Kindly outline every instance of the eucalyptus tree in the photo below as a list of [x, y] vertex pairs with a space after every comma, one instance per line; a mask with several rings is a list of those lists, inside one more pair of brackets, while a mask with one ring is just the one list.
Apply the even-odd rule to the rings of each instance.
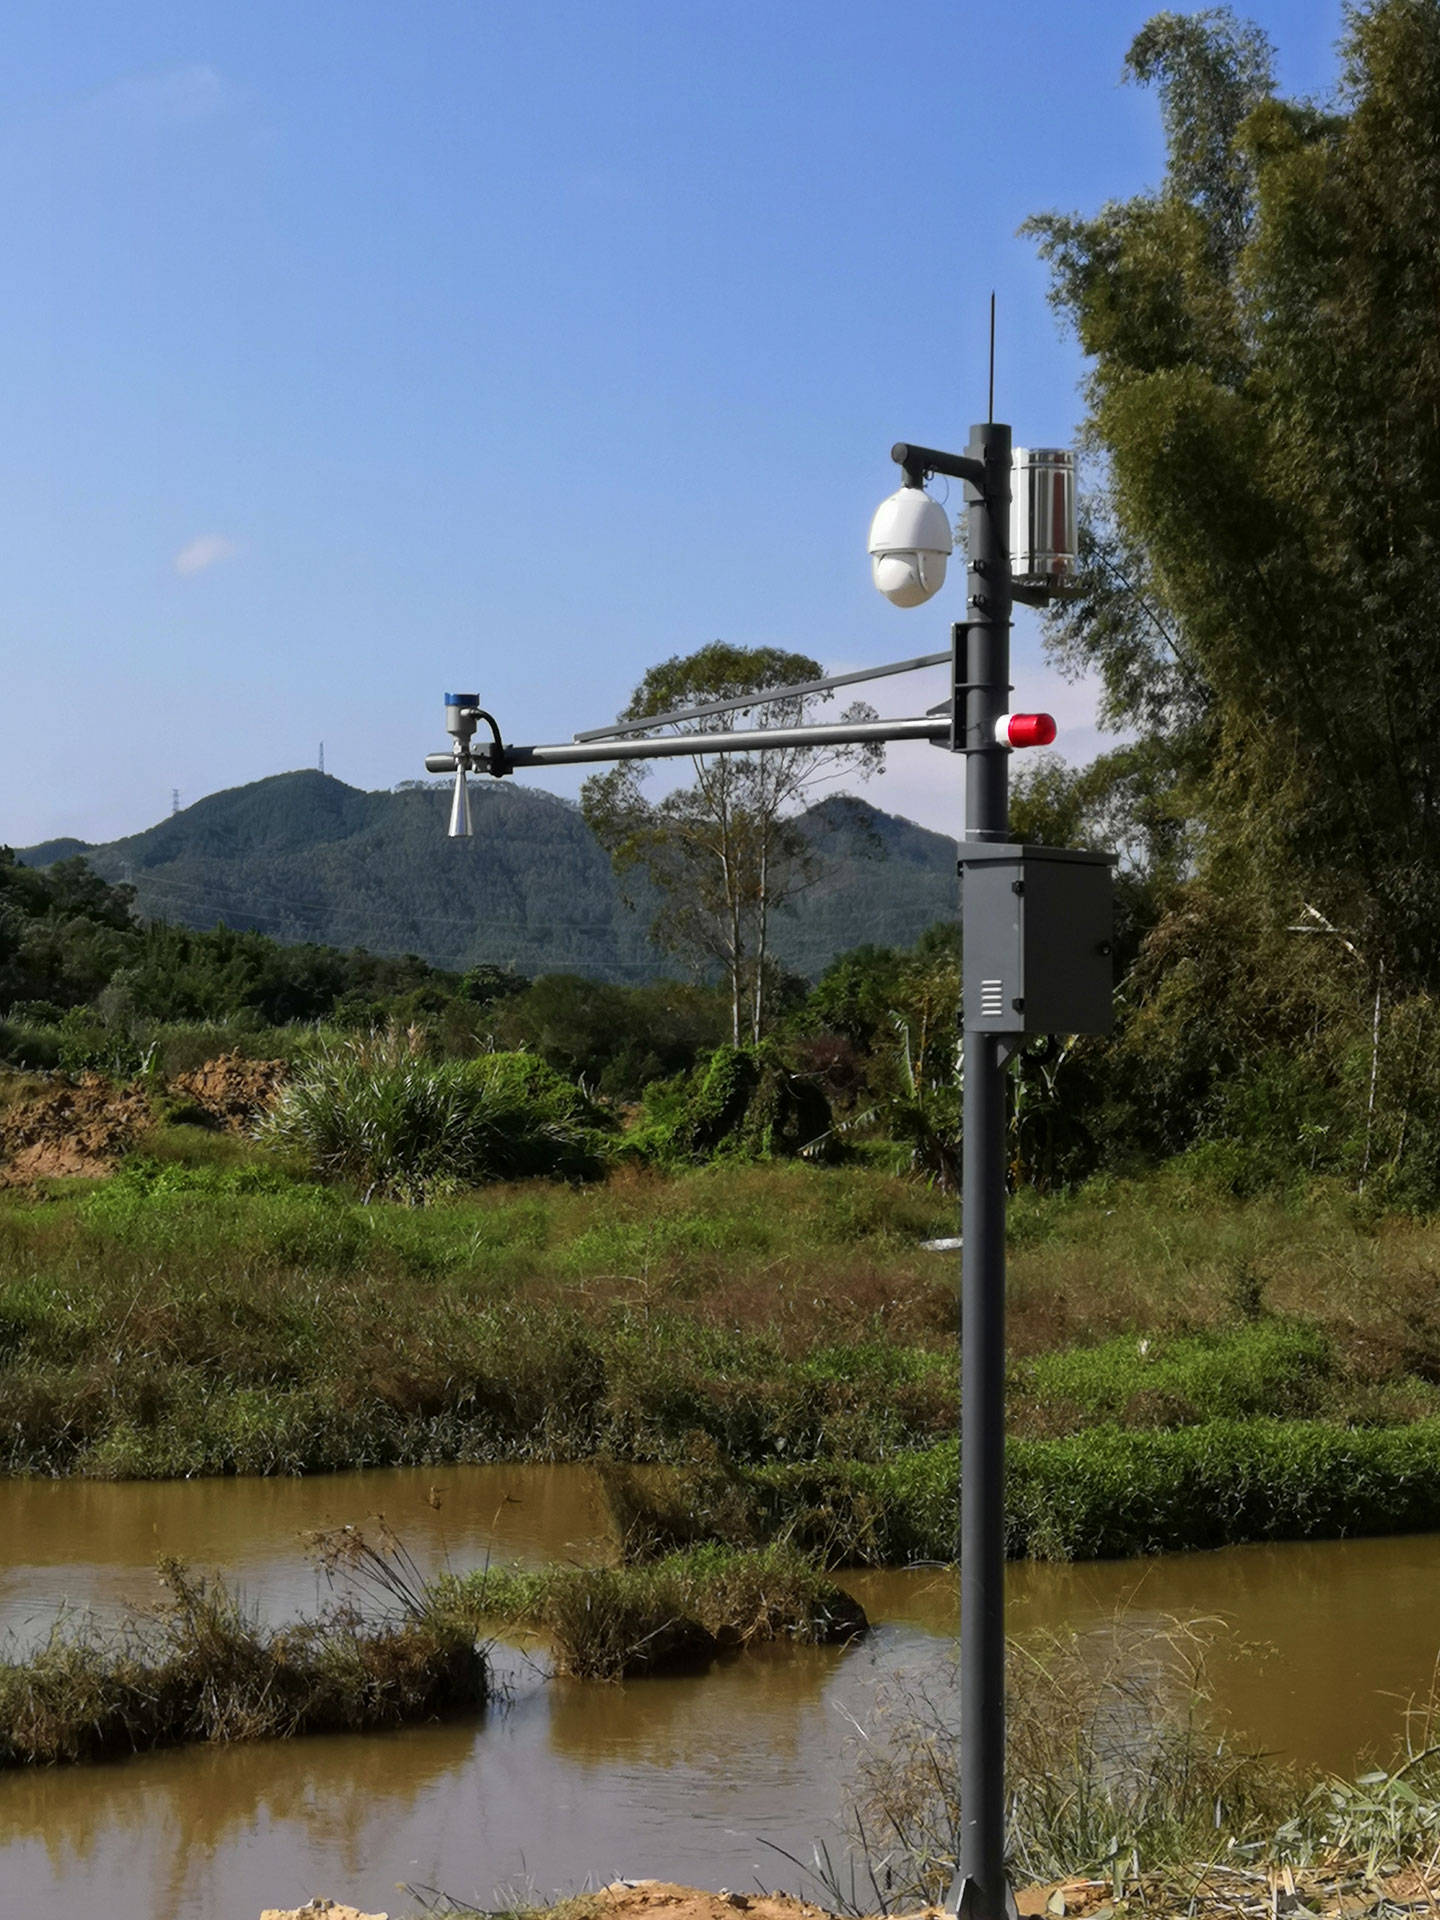
[[[816, 789], [850, 773], [865, 777], [883, 763], [882, 746], [791, 747], [730, 755], [714, 751], [722, 734], [742, 728], [791, 727], [815, 720], [830, 694], [800, 695], [698, 719], [663, 720], [674, 711], [821, 679], [823, 668], [806, 656], [771, 647], [747, 648], [716, 641], [687, 656], [675, 656], [649, 669], [620, 718], [628, 720], [656, 719], [656, 732], [695, 735], [691, 783], [652, 801], [644, 789], [650, 763], [625, 762], [584, 782], [581, 807], [622, 880], [643, 873], [656, 904], [651, 933], [658, 944], [703, 974], [719, 972], [729, 987], [733, 1042], [760, 1039], [774, 968], [770, 945], [770, 917], [812, 876], [815, 851], [798, 818]], [[838, 719], [875, 718], [871, 707], [855, 702]]]

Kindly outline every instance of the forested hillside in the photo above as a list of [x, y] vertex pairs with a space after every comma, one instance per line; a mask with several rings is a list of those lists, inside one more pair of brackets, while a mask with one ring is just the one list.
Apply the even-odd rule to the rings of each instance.
[[[138, 913], [178, 925], [253, 930], [284, 940], [418, 956], [455, 971], [490, 964], [529, 974], [564, 971], [612, 982], [640, 982], [675, 969], [651, 946], [644, 895], [633, 910], [623, 903], [607, 857], [574, 806], [541, 792], [492, 781], [474, 784], [475, 837], [469, 842], [447, 839], [448, 793], [424, 783], [393, 792], [363, 792], [315, 771], [299, 770], [209, 796], [142, 833], [100, 847], [69, 840], [20, 851], [21, 862], [37, 866], [81, 853], [102, 878], [132, 886]], [[784, 965], [813, 978], [837, 952], [865, 941], [907, 945], [955, 907], [954, 843], [859, 802], [831, 798], [805, 816], [815, 853], [815, 878], [795, 904], [776, 916], [773, 945]]]

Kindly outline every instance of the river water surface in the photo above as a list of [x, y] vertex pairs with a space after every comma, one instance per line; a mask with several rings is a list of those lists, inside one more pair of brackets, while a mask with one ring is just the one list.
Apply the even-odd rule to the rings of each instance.
[[[955, 1627], [953, 1574], [923, 1569], [844, 1576], [877, 1628], [851, 1648], [770, 1648], [735, 1658], [702, 1675], [604, 1686], [546, 1679], [541, 1650], [496, 1649], [507, 1697], [478, 1718], [390, 1733], [162, 1753], [99, 1766], [0, 1775], [0, 1911], [34, 1920], [254, 1920], [263, 1905], [297, 1905], [318, 1892], [376, 1911], [411, 1912], [417, 1903], [397, 1887], [433, 1887], [485, 1906], [627, 1874], [746, 1889], [761, 1884], [814, 1892], [785, 1854], [807, 1861], [817, 1840], [839, 1854], [844, 1784], [883, 1681], [944, 1666]], [[427, 1572], [499, 1561], [594, 1560], [604, 1552], [603, 1512], [586, 1468], [455, 1467], [299, 1479], [130, 1483], [0, 1480], [0, 1625], [22, 1644], [46, 1632], [62, 1604], [105, 1612], [156, 1598], [155, 1557], [176, 1552], [200, 1568], [220, 1567], [272, 1619], [312, 1610], [329, 1596], [300, 1539], [306, 1531], [384, 1516]], [[1225, 1624], [1209, 1661], [1219, 1709], [1239, 1739], [1308, 1764], [1348, 1770], [1364, 1752], [1394, 1749], [1406, 1699], [1428, 1688], [1440, 1641], [1440, 1535], [1242, 1549], [1133, 1562], [1011, 1566], [1010, 1627], [1020, 1637], [1071, 1627], [1106, 1643], [1120, 1614], [1132, 1628], [1207, 1615]]]

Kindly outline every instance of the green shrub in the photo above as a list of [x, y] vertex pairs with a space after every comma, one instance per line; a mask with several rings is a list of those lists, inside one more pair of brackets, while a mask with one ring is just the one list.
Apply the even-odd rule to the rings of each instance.
[[262, 1139], [302, 1157], [324, 1176], [352, 1180], [372, 1195], [419, 1203], [436, 1194], [490, 1181], [538, 1175], [574, 1179], [594, 1177], [603, 1170], [602, 1147], [613, 1123], [575, 1087], [530, 1056], [495, 1054], [462, 1061], [427, 1058], [407, 1037], [393, 1033], [327, 1044], [311, 1066], [291, 1079], [257, 1132]]
[[31, 1070], [47, 1071], [57, 1069], [61, 1060], [61, 1037], [56, 1028], [11, 1018], [0, 1022], [0, 1059], [8, 1065]]
[[717, 1158], [760, 1159], [794, 1156], [828, 1133], [832, 1119], [828, 1102], [817, 1084], [791, 1071], [772, 1042], [755, 1047], [718, 1047], [691, 1073], [647, 1089], [644, 1121], [626, 1144], [633, 1151], [667, 1164], [708, 1162]]

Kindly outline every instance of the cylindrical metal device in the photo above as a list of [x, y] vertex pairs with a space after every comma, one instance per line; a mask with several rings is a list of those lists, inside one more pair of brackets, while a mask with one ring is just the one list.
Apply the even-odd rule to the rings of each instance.
[[473, 693], [448, 693], [444, 695], [446, 729], [457, 742], [468, 744], [476, 729], [476, 721], [471, 710], [478, 706], [478, 695]]
[[1077, 558], [1077, 535], [1074, 454], [1067, 450], [1015, 448], [1013, 455], [1011, 522], [1012, 575], [1017, 583], [1041, 587], [1065, 580], [1074, 574]]

